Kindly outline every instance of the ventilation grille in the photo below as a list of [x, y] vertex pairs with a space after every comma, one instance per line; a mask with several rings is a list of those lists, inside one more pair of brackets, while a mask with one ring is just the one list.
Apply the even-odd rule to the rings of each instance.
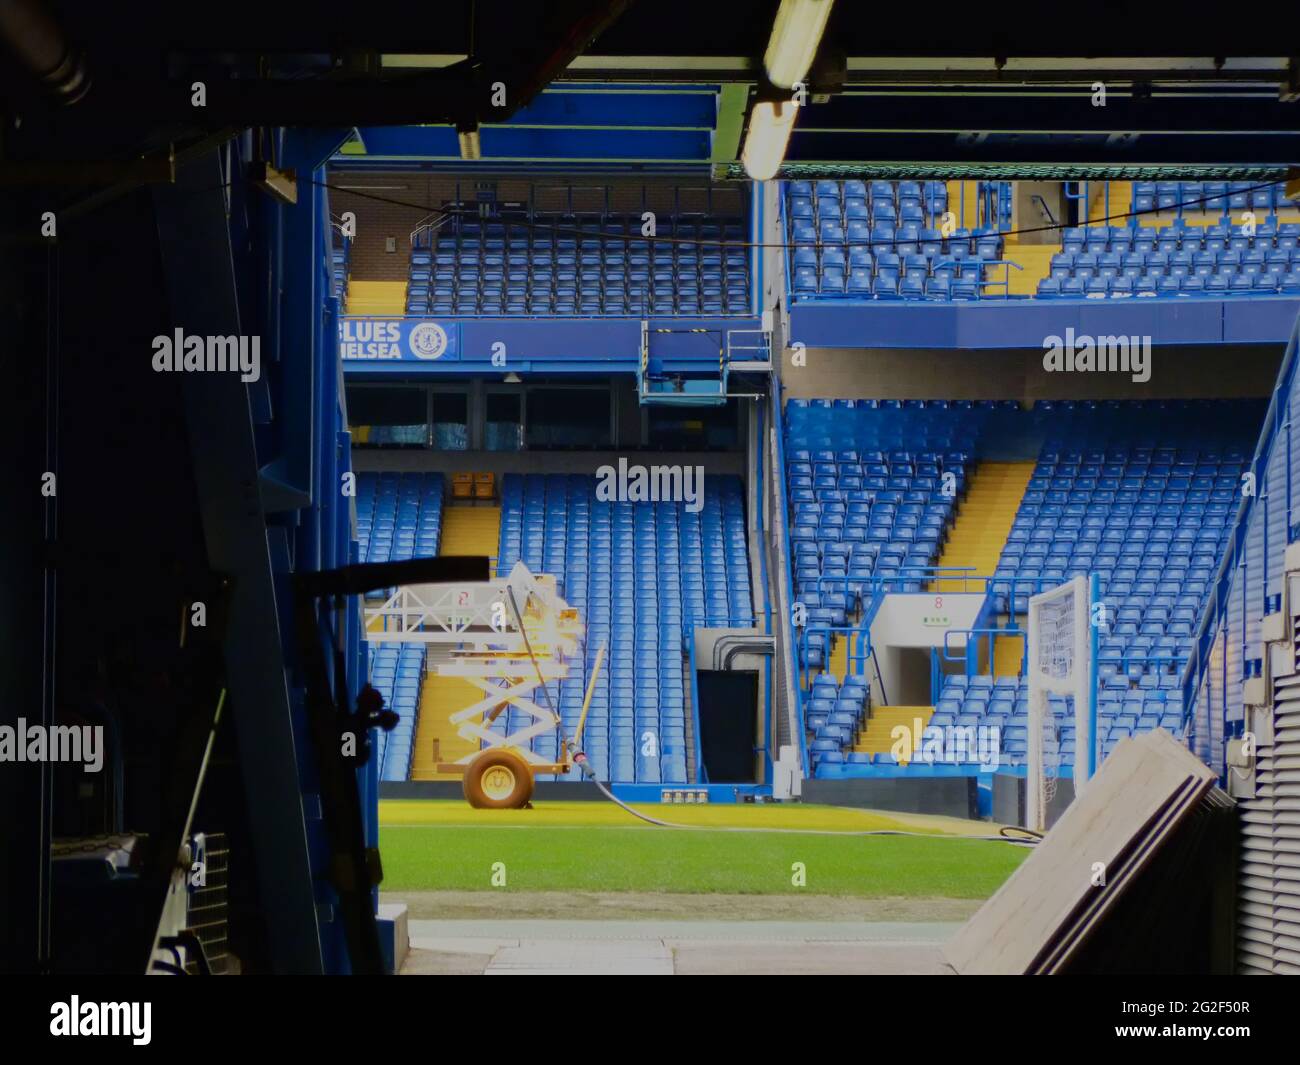
[[[1243, 974], [1300, 974], [1300, 673], [1274, 680], [1273, 744], [1258, 748], [1255, 797], [1241, 803], [1242, 843], [1238, 893], [1237, 968]], [[1293, 647], [1300, 656], [1300, 619], [1293, 619]]]

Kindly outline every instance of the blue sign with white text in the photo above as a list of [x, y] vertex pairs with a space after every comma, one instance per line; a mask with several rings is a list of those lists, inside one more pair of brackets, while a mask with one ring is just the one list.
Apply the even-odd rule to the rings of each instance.
[[340, 352], [342, 360], [395, 360], [417, 362], [454, 361], [460, 358], [459, 323], [420, 319], [343, 318], [339, 321]]

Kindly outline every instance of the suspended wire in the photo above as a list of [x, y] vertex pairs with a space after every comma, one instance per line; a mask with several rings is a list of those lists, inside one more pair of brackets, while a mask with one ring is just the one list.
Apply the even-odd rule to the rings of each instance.
[[[521, 219], [503, 220], [501, 224], [530, 231], [575, 236], [585, 239], [627, 243], [634, 241], [647, 241], [654, 244], [733, 249], [795, 249], [811, 245], [796, 243], [711, 240], [687, 237], [616, 234], [589, 231], [567, 226]], [[447, 219], [458, 218], [481, 221], [483, 217], [474, 211], [445, 208], [432, 208], [427, 205], [373, 194], [312, 179], [312, 185], [386, 204], [438, 215], [438, 224]], [[1004, 238], [1081, 228], [1086, 228], [1119, 220], [1138, 218], [1162, 213], [1158, 207], [1114, 213], [1072, 225], [1062, 222], [984, 234]], [[895, 247], [901, 244], [917, 244], [920, 238], [895, 238], [849, 242], [850, 247]], [[1246, 194], [1286, 183], [1289, 179], [1284, 177], [1237, 190], [1237, 194]], [[1222, 200], [1224, 196], [1207, 196], [1181, 204], [1186, 207]]]

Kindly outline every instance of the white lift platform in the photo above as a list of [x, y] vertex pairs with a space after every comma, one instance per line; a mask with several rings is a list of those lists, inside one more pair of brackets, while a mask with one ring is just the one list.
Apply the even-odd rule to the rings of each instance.
[[[525, 807], [532, 796], [535, 773], [568, 774], [581, 756], [577, 747], [605, 650], [599, 652], [584, 702], [573, 750], [562, 738], [559, 761], [549, 762], [529, 748], [533, 738], [559, 729], [562, 721], [551, 705], [541, 706], [532, 696], [545, 684], [568, 677], [571, 662], [581, 663], [584, 629], [577, 612], [557, 593], [553, 576], [535, 575], [520, 561], [507, 577], [476, 583], [415, 585], [397, 588], [380, 606], [366, 609], [366, 637], [369, 641], [438, 644], [454, 647], [451, 657], [436, 666], [439, 675], [460, 677], [484, 693], [484, 697], [449, 714], [461, 738], [474, 742], [479, 748], [455, 762], [437, 764], [438, 772], [463, 774], [465, 795], [472, 806], [491, 808]], [[529, 723], [507, 735], [492, 731], [490, 725], [513, 705], [528, 714]]]

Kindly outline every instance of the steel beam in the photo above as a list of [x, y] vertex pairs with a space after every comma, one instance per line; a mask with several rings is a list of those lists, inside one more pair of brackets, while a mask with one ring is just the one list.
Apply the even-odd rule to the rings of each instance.
[[[305, 814], [266, 519], [259, 497], [257, 458], [248, 385], [232, 373], [187, 373], [182, 390], [210, 565], [233, 582], [228, 627], [224, 637], [227, 681], [236, 728], [261, 895], [265, 908], [272, 963], [278, 973], [321, 973], [323, 965]], [[215, 153], [180, 167], [176, 186], [155, 188], [153, 196], [173, 324], [189, 335], [239, 335], [242, 330], [228, 235], [223, 176]]]
[[[1241, 134], [1234, 136], [1182, 134], [1044, 134], [924, 132], [802, 131], [796, 128], [785, 160], [792, 163], [931, 163], [956, 168], [964, 164], [987, 163], [1039, 165], [1100, 164], [1111, 166], [1167, 165], [1243, 167], [1258, 165], [1284, 168], [1300, 162], [1300, 134]], [[949, 177], [962, 176], [954, 168]]]

